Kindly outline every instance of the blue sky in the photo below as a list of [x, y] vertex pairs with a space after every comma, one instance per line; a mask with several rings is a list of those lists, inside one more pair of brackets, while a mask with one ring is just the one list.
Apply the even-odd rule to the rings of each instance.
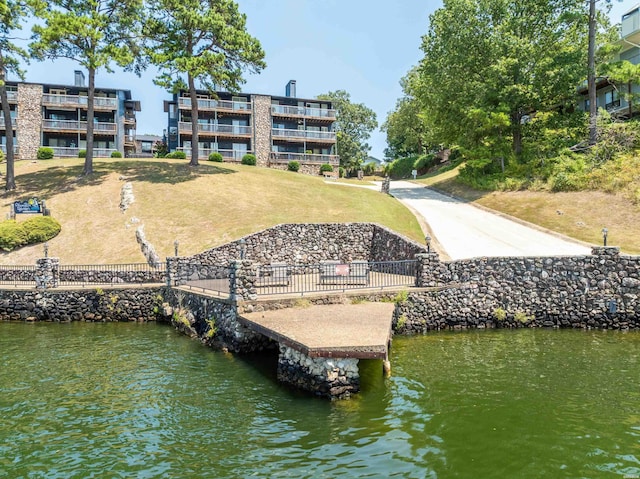
[[[241, 11], [247, 15], [248, 31], [260, 41], [266, 54], [267, 67], [260, 75], [247, 75], [243, 91], [253, 93], [284, 95], [285, 84], [292, 79], [297, 80], [297, 96], [304, 98], [314, 98], [320, 94], [340, 89], [348, 91], [354, 102], [363, 103], [376, 112], [380, 125], [402, 93], [398, 81], [421, 57], [421, 36], [427, 32], [429, 15], [442, 5], [441, 1], [405, 0], [237, 0]], [[163, 101], [171, 96], [152, 82], [156, 72], [150, 68], [139, 78], [132, 74], [118, 71], [112, 74], [99, 70], [96, 81], [97, 86], [131, 89], [133, 98], [141, 101], [142, 110], [138, 115], [138, 134], [161, 134], [166, 125], [166, 116], [163, 112]], [[34, 62], [27, 66], [26, 80], [31, 82], [73, 84], [73, 70], [78, 68], [77, 63], [66, 60]], [[372, 147], [371, 154], [382, 159], [386, 142], [384, 133], [375, 131], [369, 142]], [[635, 5], [633, 0], [614, 2], [611, 17], [614, 22], [619, 22], [622, 14]]]

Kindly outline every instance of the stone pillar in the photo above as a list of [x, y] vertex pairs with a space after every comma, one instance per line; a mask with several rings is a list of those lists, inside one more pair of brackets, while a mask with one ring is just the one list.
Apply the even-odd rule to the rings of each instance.
[[389, 194], [390, 192], [390, 179], [389, 177], [385, 177], [382, 182], [381, 187], [381, 192], [384, 194]]
[[418, 254], [415, 256], [418, 261], [418, 265], [416, 279], [416, 287], [434, 287], [438, 286], [438, 280], [441, 263], [437, 251], [424, 254]]
[[42, 102], [43, 90], [42, 85], [19, 83], [17, 94], [17, 105], [16, 136], [18, 140], [18, 155], [20, 159], [32, 160], [37, 158], [37, 153], [38, 149], [41, 145], [42, 107]]
[[272, 126], [271, 103], [271, 97], [262, 95], [252, 95], [253, 111], [253, 147], [257, 162], [257, 166], [267, 167], [269, 164], [269, 157], [271, 150], [271, 132]]
[[255, 300], [257, 297], [257, 292], [255, 284], [257, 275], [257, 268], [255, 262], [248, 260], [236, 260], [231, 262], [229, 272], [230, 299], [233, 301], [242, 301]]
[[47, 258], [49, 257], [38, 259], [36, 263], [36, 271], [35, 280], [37, 289], [57, 288], [59, 284], [59, 258]]
[[353, 393], [357, 393], [360, 389], [360, 380], [358, 366], [358, 359], [350, 358], [312, 358], [301, 352], [280, 344], [280, 350], [277, 371], [278, 380], [304, 390], [311, 392], [317, 395], [334, 399], [342, 399], [347, 398]]

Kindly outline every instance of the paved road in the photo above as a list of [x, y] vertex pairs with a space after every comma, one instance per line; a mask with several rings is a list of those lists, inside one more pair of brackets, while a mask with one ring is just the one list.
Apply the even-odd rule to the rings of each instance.
[[467, 203], [461, 202], [414, 183], [403, 181], [393, 181], [390, 186], [391, 194], [423, 217], [440, 244], [451, 259], [460, 259], [487, 256], [533, 256], [590, 254], [590, 247], [532, 228], [491, 213]]

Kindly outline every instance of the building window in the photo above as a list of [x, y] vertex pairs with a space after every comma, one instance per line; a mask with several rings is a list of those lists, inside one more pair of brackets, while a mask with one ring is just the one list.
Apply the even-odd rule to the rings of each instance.
[[608, 110], [620, 107], [620, 105], [619, 92], [616, 90], [612, 90], [605, 93], [605, 108]]

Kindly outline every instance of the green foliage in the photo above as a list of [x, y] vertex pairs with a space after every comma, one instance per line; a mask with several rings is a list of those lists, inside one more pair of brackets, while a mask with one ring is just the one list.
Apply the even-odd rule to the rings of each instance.
[[526, 314], [525, 312], [521, 311], [516, 311], [514, 315], [514, 320], [519, 323], [524, 324], [535, 319], [535, 316]]
[[493, 315], [496, 321], [501, 323], [505, 321], [507, 316], [506, 310], [500, 307], [499, 307], [495, 309], [494, 310]]
[[168, 147], [168, 146], [165, 142], [158, 140], [154, 145], [154, 157], [158, 158], [162, 158], [166, 157], [167, 153], [169, 152]]
[[251, 154], [246, 154], [242, 157], [241, 162], [241, 164], [253, 166], [257, 165], [256, 164], [256, 159], [255, 155]]
[[[150, 63], [156, 66], [160, 73], [154, 82], [170, 91], [188, 90], [193, 98], [196, 94], [196, 82], [211, 93], [217, 89], [236, 92], [244, 81], [242, 75], [245, 70], [255, 73], [260, 72], [266, 65], [264, 61], [264, 53], [258, 40], [250, 35], [246, 30], [246, 16], [239, 12], [237, 4], [231, 0], [217, 0], [213, 2], [203, 2], [199, 0], [149, 0], [148, 7], [150, 14], [145, 25], [145, 35], [149, 40], [147, 52]], [[198, 118], [198, 103], [194, 101], [191, 107], [191, 118]], [[194, 166], [198, 164], [197, 148], [193, 148], [190, 164]], [[192, 145], [198, 145], [198, 131], [192, 137]]]
[[122, 158], [122, 153], [118, 151], [112, 151], [110, 157], [113, 158]]
[[214, 316], [211, 316], [210, 318], [206, 320], [207, 328], [205, 335], [204, 335], [206, 339], [211, 340], [215, 335], [217, 333], [216, 320]]
[[0, 150], [0, 163], [4, 161], [5, 157], [5, 156], [4, 152]]
[[289, 161], [287, 165], [287, 167], [288, 171], [297, 172], [298, 172], [300, 167], [300, 163], [297, 161]]
[[436, 156], [433, 154], [427, 154], [425, 155], [421, 155], [414, 161], [413, 168], [417, 171], [419, 175], [424, 174], [431, 168], [436, 164]]
[[396, 330], [402, 330], [406, 324], [407, 320], [406, 316], [403, 314], [398, 317], [396, 325]]
[[415, 163], [418, 158], [414, 156], [407, 157], [399, 158], [386, 165], [384, 172], [394, 179], [406, 178], [410, 177]]
[[223, 157], [221, 153], [217, 152], [213, 152], [209, 154], [208, 160], [214, 162], [223, 162]]
[[320, 172], [322, 173], [327, 172], [333, 172], [334, 170], [333, 166], [329, 164], [322, 164], [320, 168]]
[[344, 178], [346, 172], [344, 167], [340, 166], [338, 170], [339, 172], [339, 176], [340, 178]]
[[176, 150], [165, 155], [165, 158], [174, 159], [186, 159], [186, 154], [185, 152], [180, 150]]
[[401, 303], [407, 301], [408, 297], [408, 292], [405, 290], [401, 290], [403, 291], [399, 291], [395, 296], [394, 295], [393, 302], [397, 303]]
[[366, 159], [371, 148], [367, 143], [371, 132], [376, 129], [378, 125], [375, 112], [361, 103], [352, 103], [349, 93], [343, 90], [339, 90], [318, 96], [319, 100], [331, 101], [333, 106], [337, 113], [336, 124], [337, 149], [340, 155], [340, 165], [348, 170], [358, 170]]
[[78, 158], [86, 158], [87, 153], [85, 149], [83, 149], [78, 151]]
[[7, 220], [0, 222], [0, 249], [7, 251], [11, 251], [17, 248], [27, 245], [47, 241], [54, 237], [60, 232], [61, 228], [60, 224], [54, 219], [50, 217], [39, 216], [20, 222], [13, 220]]
[[373, 175], [376, 171], [377, 165], [375, 162], [370, 162], [365, 164], [362, 168], [364, 175], [369, 176]]
[[41, 160], [52, 159], [54, 156], [54, 152], [53, 148], [47, 147], [39, 147], [37, 151], [37, 159]]

